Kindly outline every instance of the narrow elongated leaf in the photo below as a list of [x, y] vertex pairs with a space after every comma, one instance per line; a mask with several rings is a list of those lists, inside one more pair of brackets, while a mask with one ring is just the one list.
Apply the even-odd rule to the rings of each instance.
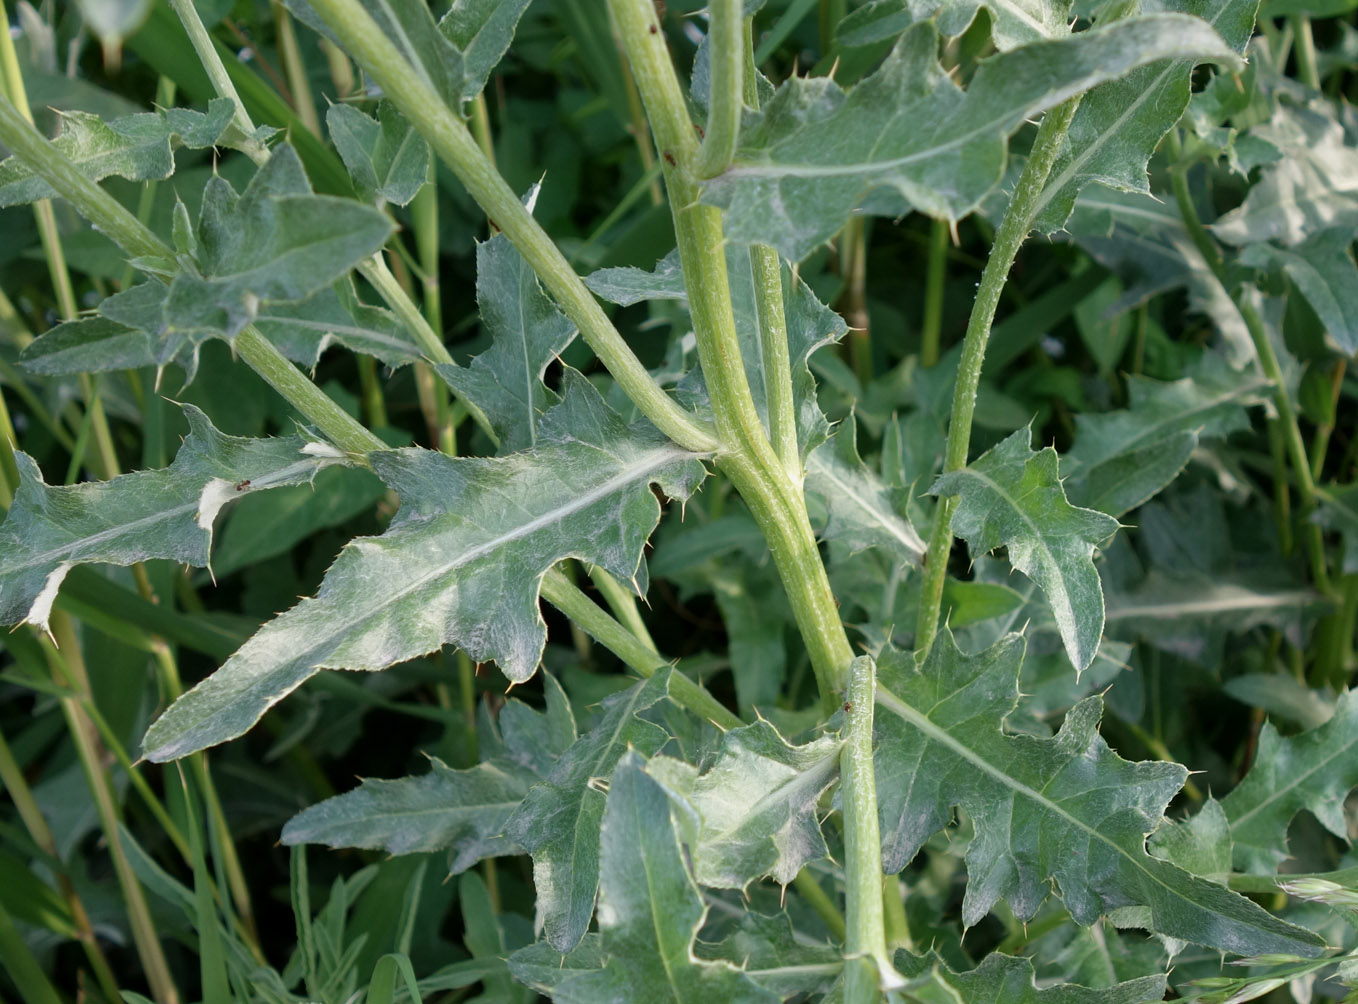
[[1344, 840], [1349, 836], [1344, 810], [1345, 797], [1358, 783], [1358, 691], [1349, 690], [1340, 696], [1333, 717], [1323, 725], [1289, 738], [1282, 738], [1270, 722], [1262, 725], [1253, 764], [1243, 780], [1220, 802], [1229, 822], [1236, 866], [1246, 871], [1272, 873], [1288, 855], [1287, 828], [1297, 813], [1307, 809], [1332, 833]]
[[954, 533], [966, 540], [975, 556], [1005, 545], [1010, 563], [1038, 583], [1045, 593], [1068, 654], [1077, 671], [1083, 671], [1094, 658], [1103, 630], [1104, 608], [1101, 584], [1093, 563], [1093, 549], [1116, 533], [1118, 521], [1104, 514], [1069, 504], [1059, 479], [1057, 453], [1049, 447], [1035, 453], [1030, 448], [1031, 429], [1025, 428], [1013, 434], [966, 468], [939, 476], [931, 490], [932, 494], [960, 496], [953, 520]]
[[623, 756], [612, 776], [602, 826], [599, 928], [606, 967], [591, 972], [577, 973], [556, 985], [553, 995], [558, 1004], [596, 1004], [601, 1001], [644, 1000], [652, 1003], [702, 1001], [712, 1004], [775, 1002], [781, 997], [757, 985], [731, 963], [699, 960], [692, 945], [708, 909], [687, 867], [663, 788], [645, 773], [643, 761], [635, 752]]
[[206, 188], [196, 233], [198, 276], [183, 271], [174, 277], [164, 307], [164, 321], [170, 331], [197, 337], [235, 335], [258, 314], [261, 304], [296, 303], [333, 284], [361, 261], [381, 248], [393, 229], [390, 221], [374, 208], [348, 200], [312, 194], [300, 160], [289, 146], [279, 147], [239, 196], [223, 177], [213, 177]]
[[605, 809], [605, 795], [593, 783], [596, 778], [607, 777], [629, 748], [650, 756], [669, 738], [662, 728], [638, 716], [666, 698], [668, 682], [666, 671], [611, 698], [598, 725], [568, 748], [545, 783], [531, 789], [520, 807], [506, 823], [505, 834], [533, 855], [538, 908], [546, 938], [556, 951], [568, 952], [581, 942], [593, 914], [600, 873], [599, 832]]
[[337, 461], [335, 457], [309, 454], [303, 438], [250, 439], [233, 437], [218, 432], [196, 407], [184, 406], [191, 431], [170, 468], [130, 473], [108, 481], [65, 486], [47, 486], [36, 463], [24, 453], [16, 453], [21, 482], [0, 532], [0, 624], [28, 621], [44, 628], [59, 586], [71, 567], [91, 563], [127, 565], [158, 557], [200, 566], [208, 565], [213, 523], [223, 505], [244, 493], [307, 482], [322, 468]]
[[[230, 99], [213, 99], [206, 113], [176, 108], [154, 113], [144, 113], [106, 121], [88, 112], [72, 111], [62, 113], [63, 132], [53, 143], [88, 179], [97, 181], [114, 175], [135, 181], [160, 180], [170, 177], [174, 170], [173, 148], [180, 145], [198, 149], [215, 145], [230, 125], [234, 114]], [[0, 208], [58, 196], [55, 190], [16, 156], [0, 161]]]
[[403, 206], [408, 204], [426, 182], [429, 168], [429, 147], [425, 140], [388, 101], [378, 104], [378, 118], [374, 119], [352, 105], [334, 104], [327, 111], [326, 123], [331, 137], [360, 194], [370, 200], [382, 200]]
[[840, 542], [852, 551], [877, 549], [899, 565], [919, 564], [925, 549], [924, 543], [904, 515], [908, 494], [906, 489], [887, 485], [859, 458], [856, 446], [856, 425], [851, 417], [834, 437], [814, 450], [807, 459], [805, 486], [809, 498], [824, 509], [826, 521], [822, 534], [826, 539]]
[[1274, 266], [1283, 271], [1319, 318], [1327, 333], [1341, 352], [1348, 357], [1358, 353], [1358, 271], [1348, 250], [1353, 238], [1353, 228], [1325, 230], [1290, 249], [1281, 249], [1269, 244], [1253, 244], [1244, 249], [1240, 260], [1245, 264], [1260, 267]]
[[421, 448], [371, 453], [372, 469], [402, 498], [402, 509], [385, 535], [352, 541], [332, 566], [317, 597], [307, 599], [269, 623], [212, 676], [183, 696], [149, 729], [144, 743], [149, 758], [164, 761], [233, 738], [250, 728], [266, 710], [322, 668], [376, 670], [456, 643], [476, 661], [495, 659], [511, 680], [527, 680], [537, 666], [547, 633], [537, 605], [541, 577], [554, 563], [570, 555], [599, 565], [625, 582], [642, 579], [642, 547], [661, 514], [651, 483], [675, 498], [686, 498], [706, 474], [697, 456], [671, 444], [648, 426], [627, 429], [581, 376], [568, 370], [564, 400], [539, 425], [539, 449], [501, 460], [454, 458]]
[[[1061, 229], [1072, 212], [1078, 194], [1092, 182], [1123, 191], [1148, 192], [1147, 164], [1163, 136], [1179, 121], [1190, 101], [1192, 71], [1196, 59], [1163, 60], [1134, 70], [1121, 79], [1100, 84], [1083, 97], [1039, 201], [1034, 227], [1045, 234]], [[1259, 0], [1170, 0], [1158, 6], [1159, 10], [1197, 16], [1211, 26], [1234, 52], [1242, 55], [1253, 31]]]
[[991, 32], [996, 47], [1002, 51], [1036, 40], [1062, 37], [1070, 33], [1070, 3], [1063, 0], [902, 0], [872, 0], [843, 18], [836, 31], [836, 41], [843, 46], [863, 46], [895, 37], [913, 24], [936, 16], [940, 33], [944, 38], [951, 38], [961, 34], [970, 26], [979, 10], [986, 9], [991, 16]]
[[547, 365], [574, 339], [576, 328], [543, 292], [534, 272], [503, 234], [477, 246], [477, 300], [482, 324], [493, 340], [490, 348], [476, 357], [468, 367], [439, 364], [435, 370], [459, 394], [482, 410], [499, 438], [499, 451], [503, 454], [534, 446], [541, 414], [558, 400], [556, 395], [541, 382]]
[[960, 805], [974, 822], [976, 835], [967, 854], [968, 882], [961, 913], [966, 926], [974, 925], [1003, 897], [1022, 919], [1032, 917], [1049, 893], [1053, 881], [1075, 921], [1088, 926], [1102, 913], [1126, 906], [1146, 906], [1155, 932], [1241, 954], [1272, 952], [1319, 953], [1319, 938], [1276, 919], [1245, 898], [1146, 854], [1145, 841], [1188, 774], [1182, 766], [1163, 762], [1128, 763], [1111, 750], [1096, 732], [1103, 705], [1097, 696], [1085, 699], [1070, 709], [1058, 734], [1050, 739], [1005, 734], [1001, 723], [1016, 705], [1023, 641], [1011, 635], [975, 656], [962, 656], [946, 628], [938, 637], [922, 670], [904, 653], [889, 653], [879, 663], [878, 702], [886, 713], [876, 716], [877, 780], [885, 870], [895, 874], [909, 862], [927, 838], [950, 822], [953, 806]]
[[431, 770], [426, 774], [394, 780], [366, 779], [358, 788], [315, 804], [287, 821], [280, 840], [287, 845], [320, 843], [334, 848], [353, 847], [384, 851], [393, 855], [451, 850], [450, 873], [457, 874], [484, 858], [523, 853], [505, 834], [505, 823], [537, 778], [531, 771], [509, 762], [482, 762], [467, 770], [453, 770], [437, 758], [431, 758]]
[[854, 209], [892, 216], [914, 209], [955, 220], [972, 211], [1004, 175], [1008, 135], [1029, 118], [1070, 97], [1148, 63], [1167, 58], [1234, 60], [1234, 55], [1209, 26], [1195, 18], [1166, 14], [1134, 18], [1059, 40], [1035, 42], [982, 61], [968, 89], [963, 93], [938, 66], [936, 30], [930, 21], [913, 26], [902, 37], [882, 67], [847, 93], [825, 78], [790, 78], [743, 136], [734, 165], [707, 185], [702, 199], [726, 209], [726, 235], [735, 242], [771, 244], [790, 260], [800, 259], [839, 230]]
[[907, 987], [910, 997], [924, 1004], [956, 1004], [960, 1001], [1002, 1001], [1006, 1004], [1139, 1004], [1164, 998], [1166, 979], [1164, 975], [1152, 975], [1104, 987], [1092, 988], [1067, 983], [1039, 988], [1031, 959], [993, 953], [985, 957], [976, 969], [957, 973], [936, 957], [916, 959], [901, 951], [896, 957], [896, 965], [904, 974], [920, 970]]
[[1217, 438], [1249, 426], [1246, 407], [1263, 403], [1270, 382], [1255, 370], [1239, 373], [1227, 367], [1215, 355], [1208, 354], [1181, 380], [1166, 383], [1135, 375], [1127, 377], [1129, 407], [1113, 413], [1077, 415], [1077, 436], [1074, 446], [1061, 460], [1066, 494], [1074, 504], [1119, 516], [1154, 495], [1181, 470], [1200, 437]]
[[696, 881], [706, 887], [743, 889], [766, 874], [786, 886], [806, 863], [828, 855], [816, 810], [818, 799], [838, 776], [839, 739], [827, 736], [802, 746], [789, 745], [772, 725], [763, 721], [725, 733], [711, 768], [701, 773], [693, 766], [670, 757], [653, 758], [646, 770], [676, 798], [678, 828], [688, 848]]

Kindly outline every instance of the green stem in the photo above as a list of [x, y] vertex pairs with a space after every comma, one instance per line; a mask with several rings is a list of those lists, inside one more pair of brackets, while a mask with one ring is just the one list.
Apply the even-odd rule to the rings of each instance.
[[832, 938], [841, 941], [846, 937], [846, 923], [843, 915], [816, 879], [809, 867], [805, 867], [795, 876], [793, 884], [798, 892], [825, 924]]
[[7, 910], [0, 900], [0, 958], [9, 977], [27, 1004], [63, 1004], [62, 998], [48, 979], [42, 967], [32, 953]]
[[[1306, 447], [1278, 360], [1262, 318], [1242, 290], [1233, 300], [1249, 332], [1262, 372], [1274, 385], [1274, 403], [1278, 413], [1278, 426], [1297, 485], [1303, 518], [1308, 517], [1316, 504], [1316, 491]], [[1176, 128], [1168, 134], [1168, 147], [1172, 162], [1171, 175], [1172, 188], [1186, 231], [1213, 273], [1224, 286], [1226, 278], [1224, 264], [1218, 247], [1201, 222], [1188, 185], [1178, 133]], [[1312, 577], [1316, 588], [1327, 596], [1333, 593], [1327, 568], [1322, 528], [1308, 521], [1305, 529]]]
[[1303, 13], [1291, 15], [1290, 20], [1295, 38], [1295, 53], [1298, 79], [1309, 88], [1317, 92], [1322, 88], [1317, 66], [1316, 50], [1309, 16]]
[[722, 451], [716, 462], [745, 500], [768, 543], [808, 651], [823, 703], [828, 711], [845, 685], [852, 654], [810, 525], [800, 484], [793, 482], [771, 446], [755, 408], [745, 371], [731, 304], [720, 212], [700, 203], [691, 172], [698, 147], [681, 90], [662, 35], [657, 31], [654, 6], [646, 0], [609, 0], [663, 160], [700, 362], [715, 416]]
[[362, 66], [433, 147], [491, 219], [524, 256], [548, 290], [628, 396], [659, 429], [678, 444], [698, 452], [712, 452], [717, 444], [711, 433], [671, 398], [640, 362], [566, 259], [484, 154], [461, 119], [443, 101], [418, 70], [409, 64], [357, 0], [315, 0], [313, 7]]
[[62, 648], [43, 638], [43, 646], [57, 683], [73, 687], [81, 697], [63, 697], [61, 704], [92, 797], [123, 897], [135, 947], [156, 1004], [176, 1004], [180, 999], [157, 935], [143, 890], [122, 847], [119, 831], [119, 813], [110, 776], [103, 763], [94, 725], [81, 705], [92, 700], [78, 639], [68, 618], [61, 611], [54, 611], [51, 620], [52, 635]]
[[[765, 376], [765, 391], [771, 443], [792, 482], [802, 484], [803, 474], [796, 425], [795, 397], [792, 386], [785, 308], [783, 296], [781, 260], [775, 250], [765, 245], [754, 245], [750, 249], [762, 363]], [[757, 111], [760, 105], [752, 47], [752, 18], [746, 18], [743, 25], [745, 52], [743, 90], [744, 103]]]
[[[234, 122], [246, 138], [254, 132], [255, 127], [218, 53], [191, 0], [170, 0], [171, 5], [182, 24], [194, 50], [216, 93], [231, 100], [235, 107]], [[240, 149], [256, 163], [261, 164], [268, 160], [269, 154], [266, 148], [256, 141], [251, 140], [241, 144]]]
[[710, 0], [708, 46], [710, 73], [710, 87], [707, 125], [696, 163], [696, 175], [701, 178], [711, 178], [727, 170], [735, 156], [740, 130], [743, 99], [743, 63], [745, 55], [742, 0]]
[[[572, 621], [642, 676], [648, 678], [671, 664], [651, 647], [634, 635], [570, 582], [562, 572], [552, 568], [542, 579], [541, 594]], [[677, 671], [671, 676], [670, 695], [683, 707], [709, 720], [723, 730], [738, 728], [746, 723], [718, 701], [700, 684]]]
[[306, 66], [299, 47], [293, 22], [281, 0], [274, 0], [272, 11], [279, 55], [292, 97], [294, 109], [304, 126], [317, 137], [323, 136], [313, 96], [308, 81]]
[[927, 368], [936, 364], [940, 356], [942, 313], [947, 267], [947, 255], [949, 230], [947, 221], [935, 218], [932, 223], [928, 253], [923, 316], [921, 334], [921, 365]]
[[[945, 473], [966, 467], [977, 391], [988, 338], [999, 301], [1018, 251], [1030, 231], [1045, 183], [1081, 99], [1077, 96], [1046, 112], [1029, 157], [1001, 222], [979, 284], [964, 339], [955, 387], [945, 454]], [[938, 629], [946, 571], [953, 540], [951, 528], [957, 497], [947, 496], [939, 501], [927, 552], [915, 641], [916, 659], [922, 663], [932, 645]]]
[[[841, 754], [841, 788], [846, 882], [845, 1003], [878, 1002], [881, 977], [892, 972], [885, 932], [881, 849], [872, 740], [875, 697], [875, 666], [870, 656], [855, 658], [850, 671], [845, 717], [844, 745]], [[871, 959], [876, 965], [853, 964], [856, 958]]]
[[640, 614], [634, 594], [626, 589], [608, 572], [597, 566], [589, 565], [586, 570], [591, 580], [602, 595], [615, 616], [635, 637], [652, 650], [656, 650], [655, 644]]

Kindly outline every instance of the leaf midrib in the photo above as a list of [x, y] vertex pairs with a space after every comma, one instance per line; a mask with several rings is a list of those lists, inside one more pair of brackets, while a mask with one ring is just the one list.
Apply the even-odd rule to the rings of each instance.
[[890, 520], [837, 475], [832, 464], [826, 462], [814, 451], [808, 461], [808, 469], [831, 482], [860, 509], [869, 515], [873, 521], [898, 540], [901, 544], [918, 557], [922, 557], [925, 549], [923, 543], [916, 535], [913, 539], [899, 530], [891, 521], [904, 522], [892, 512]]

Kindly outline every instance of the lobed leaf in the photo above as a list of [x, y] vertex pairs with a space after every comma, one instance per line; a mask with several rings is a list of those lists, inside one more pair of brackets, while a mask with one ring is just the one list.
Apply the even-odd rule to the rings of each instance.
[[365, 779], [356, 789], [325, 800], [294, 816], [283, 828], [281, 842], [286, 845], [322, 843], [333, 848], [360, 848], [385, 851], [393, 855], [451, 850], [450, 873], [458, 874], [484, 858], [522, 853], [516, 844], [505, 835], [505, 823], [537, 779], [533, 772], [510, 762], [483, 762], [465, 770], [454, 770], [433, 756], [429, 773], [395, 780]]
[[931, 494], [959, 496], [953, 520], [954, 533], [966, 540], [974, 556], [1005, 545], [1011, 565], [1033, 579], [1043, 589], [1070, 659], [1079, 673], [1091, 664], [1103, 632], [1104, 606], [1101, 584], [1093, 563], [1093, 548], [1116, 533], [1119, 523], [1105, 514], [1069, 505], [1059, 477], [1057, 453], [1049, 447], [1035, 453], [1030, 448], [1031, 429], [1024, 427], [962, 470], [943, 474], [934, 483]]
[[299, 158], [289, 145], [278, 148], [241, 195], [221, 176], [213, 176], [205, 189], [196, 235], [196, 273], [181, 271], [173, 278], [163, 308], [164, 323], [170, 334], [197, 340], [207, 336], [232, 337], [255, 318], [263, 304], [300, 302], [336, 282], [363, 260], [382, 248], [393, 229], [391, 221], [375, 208], [344, 199], [313, 195]]
[[[218, 143], [231, 125], [235, 108], [229, 99], [219, 98], [211, 100], [205, 113], [179, 108], [132, 115], [107, 121], [85, 111], [61, 112], [62, 134], [52, 142], [89, 180], [98, 181], [113, 175], [134, 181], [169, 179], [174, 170], [174, 147], [207, 148]], [[58, 193], [22, 160], [12, 156], [0, 162], [0, 208], [56, 197]]]
[[599, 927], [604, 966], [594, 971], [576, 972], [553, 987], [553, 999], [560, 1004], [589, 1004], [614, 1000], [731, 1002], [777, 1002], [780, 996], [761, 987], [729, 962], [700, 960], [694, 953], [694, 941], [708, 910], [685, 862], [663, 788], [645, 773], [643, 761], [634, 751], [620, 759], [611, 779], [602, 825]]
[[242, 494], [309, 482], [315, 474], [338, 459], [325, 453], [308, 453], [308, 443], [299, 436], [269, 439], [238, 438], [219, 433], [201, 411], [188, 404], [183, 408], [191, 431], [169, 468], [131, 473], [107, 481], [65, 486], [47, 486], [36, 463], [24, 453], [15, 453], [21, 479], [11, 507], [0, 529], [0, 624], [30, 622], [45, 628], [56, 593], [69, 570], [81, 564], [100, 563], [126, 566], [158, 557], [199, 566], [208, 566], [213, 524], [222, 507]]
[[807, 458], [805, 488], [808, 498], [823, 507], [827, 520], [821, 534], [825, 539], [840, 542], [852, 551], [875, 549], [899, 566], [917, 565], [923, 557], [926, 546], [905, 516], [908, 494], [905, 488], [887, 485], [858, 457], [855, 421], [850, 417], [833, 438], [815, 449]]
[[1168, 383], [1133, 374], [1127, 377], [1128, 408], [1104, 414], [1082, 414], [1076, 417], [1077, 435], [1074, 445], [1061, 460], [1066, 494], [1075, 504], [1119, 516], [1151, 498], [1181, 471], [1200, 438], [1218, 438], [1250, 426], [1245, 408], [1264, 402], [1271, 383], [1255, 370], [1238, 373], [1208, 353], [1182, 379]]
[[1245, 898], [1145, 853], [1146, 836], [1160, 825], [1164, 809], [1188, 775], [1183, 766], [1162, 762], [1128, 763], [1107, 746], [1096, 731], [1103, 703], [1095, 696], [1075, 704], [1054, 738], [1004, 734], [1003, 721], [1018, 703], [1017, 684], [1024, 642], [1012, 634], [976, 656], [963, 656], [946, 629], [940, 633], [922, 670], [905, 654], [884, 655], [879, 668], [878, 704], [891, 713], [877, 715], [877, 783], [886, 873], [900, 872], [931, 835], [948, 824], [957, 805], [973, 820], [976, 834], [967, 853], [968, 882], [962, 909], [963, 924], [973, 926], [1003, 897], [1022, 920], [1033, 917], [1054, 883], [1073, 919], [1086, 926], [1102, 913], [1129, 906], [1146, 907], [1154, 932], [1236, 953], [1287, 952], [1315, 956], [1321, 941], [1310, 933], [1280, 921]]
[[559, 399], [541, 382], [546, 368], [574, 338], [577, 329], [544, 293], [536, 276], [518, 250], [501, 234], [477, 246], [477, 301], [484, 330], [491, 336], [491, 347], [474, 358], [468, 367], [440, 364], [434, 368], [457, 394], [482, 410], [497, 438], [501, 455], [534, 446], [542, 413]]
[[1004, 51], [1034, 40], [1064, 37], [1070, 33], [1070, 3], [1066, 0], [920, 0], [871, 0], [866, 4], [848, 14], [836, 28], [835, 39], [840, 46], [863, 46], [893, 38], [917, 22], [936, 17], [940, 34], [948, 40], [962, 34], [973, 23], [977, 13], [984, 8], [990, 15], [992, 40], [999, 50]]
[[1032, 960], [995, 953], [988, 954], [975, 969], [957, 973], [934, 955], [918, 958], [898, 951], [895, 964], [902, 973], [918, 972], [908, 984], [907, 991], [912, 999], [924, 1004], [955, 1004], [959, 1002], [990, 1001], [1008, 1004], [1140, 1004], [1164, 998], [1166, 977], [1160, 973], [1097, 988], [1086, 987], [1068, 983], [1038, 987]]
[[[1034, 228], [1046, 234], [1061, 229], [1069, 218], [1081, 190], [1093, 182], [1117, 190], [1148, 193], [1147, 163], [1165, 134], [1174, 127], [1189, 106], [1194, 58], [1160, 61], [1133, 70], [1123, 78], [1098, 85], [1083, 97], [1039, 200]], [[1157, 9], [1196, 16], [1216, 31], [1235, 54], [1243, 54], [1253, 32], [1259, 0], [1168, 0]]]
[[839, 230], [854, 211], [896, 216], [913, 209], [954, 220], [972, 212], [1004, 176], [1008, 136], [1026, 120], [1072, 96], [1151, 62], [1168, 58], [1235, 60], [1233, 53], [1203, 21], [1172, 13], [1132, 18], [1063, 39], [1031, 43], [982, 61], [965, 93], [941, 69], [937, 60], [937, 31], [931, 21], [915, 25], [904, 34], [880, 69], [846, 93], [827, 78], [790, 78], [744, 133], [734, 165], [706, 185], [702, 200], [725, 209], [726, 236], [737, 243], [768, 243], [790, 260], [800, 260]]
[[1273, 873], [1288, 855], [1287, 828], [1296, 814], [1305, 808], [1328, 830], [1340, 839], [1348, 839], [1349, 831], [1344, 811], [1345, 798], [1358, 783], [1358, 691], [1350, 689], [1341, 694], [1332, 717], [1320, 726], [1284, 739], [1270, 722], [1261, 727], [1253, 763], [1242, 781], [1220, 801], [1229, 823], [1236, 867], [1249, 872]]
[[1353, 239], [1353, 227], [1323, 230], [1292, 248], [1286, 249], [1263, 243], [1250, 245], [1243, 249], [1240, 260], [1243, 264], [1264, 268], [1276, 268], [1286, 274], [1297, 291], [1312, 309], [1336, 347], [1345, 356], [1358, 355], [1358, 270], [1349, 252]]
[[528, 680], [538, 664], [547, 633], [537, 605], [541, 577], [559, 560], [577, 556], [641, 587], [643, 546], [661, 515], [651, 484], [675, 498], [686, 499], [706, 474], [698, 457], [670, 443], [647, 425], [627, 429], [582, 376], [568, 370], [563, 399], [539, 424], [539, 448], [502, 459], [456, 458], [418, 448], [370, 453], [372, 468], [403, 500], [400, 512], [385, 535], [350, 541], [328, 573], [318, 593], [271, 621], [214, 674], [178, 700], [148, 731], [144, 743], [148, 759], [165, 761], [231, 739], [248, 730], [266, 710], [322, 668], [376, 671], [455, 643], [476, 661], [496, 660], [511, 681]]
[[384, 101], [378, 104], [376, 120], [352, 105], [334, 104], [327, 110], [326, 123], [331, 139], [350, 174], [360, 195], [371, 201], [386, 201], [405, 207], [428, 180], [430, 151], [426, 141], [395, 108], [390, 102]]
[[789, 884], [805, 864], [829, 855], [816, 812], [820, 797], [838, 777], [841, 740], [828, 735], [801, 746], [790, 746], [770, 723], [762, 721], [724, 734], [712, 765], [702, 772], [688, 763], [669, 757], [656, 757], [647, 764], [646, 771], [662, 785], [675, 803], [679, 830], [688, 850], [695, 878], [704, 887], [745, 889], [752, 881], [768, 876], [783, 885]]
[[547, 942], [558, 951], [569, 952], [581, 942], [593, 915], [600, 874], [599, 837], [606, 797], [595, 783], [598, 778], [608, 777], [624, 754], [633, 749], [647, 755], [657, 752], [669, 738], [662, 728], [640, 716], [668, 696], [668, 670], [635, 685], [605, 702], [604, 714], [596, 727], [569, 746], [544, 783], [534, 787], [505, 825], [505, 834], [533, 855], [537, 908]]

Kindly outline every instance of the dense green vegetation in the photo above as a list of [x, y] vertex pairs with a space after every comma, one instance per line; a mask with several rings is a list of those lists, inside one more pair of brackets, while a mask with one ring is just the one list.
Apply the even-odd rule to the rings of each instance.
[[1352, 0], [826, 0], [454, 0], [84, 0], [8, 7], [0, 63], [0, 594], [0, 821], [0, 1002], [704, 1001], [999, 1001], [1026, 1004], [1358, 1000], [1358, 863], [1349, 844], [1358, 774], [1358, 700], [1350, 689], [1358, 608], [1358, 385], [1345, 367], [1358, 348], [1358, 37]]

